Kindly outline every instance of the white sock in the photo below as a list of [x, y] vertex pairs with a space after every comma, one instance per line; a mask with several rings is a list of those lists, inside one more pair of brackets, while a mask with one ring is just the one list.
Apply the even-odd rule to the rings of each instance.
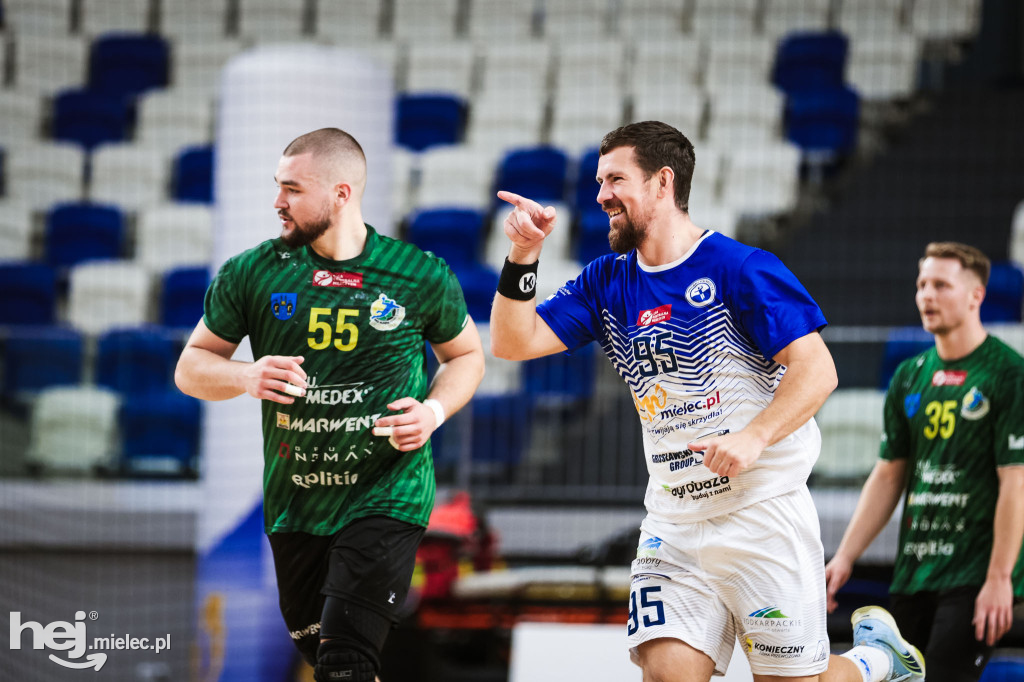
[[864, 682], [881, 682], [887, 678], [891, 672], [891, 661], [888, 655], [879, 649], [867, 646], [858, 646], [840, 655], [855, 663], [862, 676]]

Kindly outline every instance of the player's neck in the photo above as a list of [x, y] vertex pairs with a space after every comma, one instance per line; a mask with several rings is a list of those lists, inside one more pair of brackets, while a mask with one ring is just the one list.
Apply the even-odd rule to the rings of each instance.
[[645, 266], [656, 267], [671, 263], [683, 257], [694, 245], [703, 233], [702, 229], [694, 225], [686, 213], [674, 212], [666, 219], [660, 221], [656, 220], [652, 221], [648, 236], [642, 246], [637, 249], [638, 261]]
[[365, 247], [368, 233], [360, 213], [356, 212], [353, 216], [342, 215], [339, 223], [329, 229], [318, 239], [310, 245], [318, 255], [330, 260], [342, 261], [357, 257], [362, 253]]
[[935, 335], [936, 350], [940, 358], [945, 361], [959, 360], [969, 355], [983, 343], [987, 337], [987, 332], [979, 321], [971, 320], [945, 333]]

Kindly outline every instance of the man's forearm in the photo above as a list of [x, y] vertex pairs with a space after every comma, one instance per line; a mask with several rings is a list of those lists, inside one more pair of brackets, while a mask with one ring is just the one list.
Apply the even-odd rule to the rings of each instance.
[[245, 392], [245, 388], [242, 373], [247, 363], [230, 360], [205, 349], [192, 346], [185, 348], [181, 355], [175, 373], [175, 383], [182, 392], [199, 399], [215, 401], [233, 398]]
[[484, 360], [482, 351], [474, 351], [449, 359], [440, 365], [431, 384], [427, 397], [441, 403], [447, 418], [466, 405], [481, 382], [484, 372]]
[[905, 465], [893, 462], [878, 462], [865, 483], [853, 515], [836, 552], [837, 557], [841, 555], [852, 563], [861, 555], [878, 535], [888, 522], [897, 506], [904, 489], [904, 479]]

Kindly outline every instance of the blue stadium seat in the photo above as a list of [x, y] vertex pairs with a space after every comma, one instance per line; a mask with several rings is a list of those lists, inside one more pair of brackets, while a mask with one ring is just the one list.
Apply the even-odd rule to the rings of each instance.
[[444, 94], [405, 94], [398, 97], [396, 103], [396, 143], [417, 152], [436, 145], [454, 144], [461, 139], [464, 127], [465, 104], [458, 96]]
[[1022, 318], [1022, 308], [1024, 308], [1024, 272], [1019, 265], [1012, 262], [997, 262], [992, 264], [990, 276], [985, 298], [980, 311], [982, 321], [987, 323], [1000, 322], [1020, 322]]
[[576, 260], [581, 263], [586, 264], [605, 254], [612, 253], [608, 240], [609, 230], [609, 221], [608, 216], [602, 209], [596, 207], [584, 211], [580, 218], [580, 228], [576, 248]]
[[82, 203], [68, 203], [55, 206], [48, 214], [46, 220], [46, 260], [49, 265], [56, 267], [72, 266], [85, 261], [101, 259], [115, 259], [121, 257], [125, 235], [124, 214], [116, 206]]
[[466, 265], [454, 269], [461, 286], [470, 316], [478, 323], [486, 322], [490, 319], [491, 306], [496, 292], [499, 274], [487, 265], [477, 264], [475, 265]]
[[58, 140], [74, 142], [89, 150], [102, 143], [123, 141], [129, 139], [133, 120], [133, 111], [130, 105], [120, 96], [89, 90], [67, 90], [60, 93], [54, 100], [52, 129], [54, 138]]
[[82, 379], [83, 357], [83, 340], [81, 335], [74, 330], [55, 327], [26, 327], [13, 329], [3, 343], [3, 395], [8, 397], [34, 393], [47, 387], [78, 384]]
[[598, 149], [591, 149], [583, 155], [578, 165], [578, 169], [574, 185], [574, 204], [576, 212], [580, 215], [597, 207], [596, 198], [600, 190], [600, 185], [596, 180], [597, 170], [600, 154]]
[[164, 277], [160, 298], [160, 323], [167, 327], [192, 329], [203, 316], [203, 306], [205, 294], [211, 280], [208, 268], [197, 267], [195, 268], [181, 268], [169, 271]]
[[888, 340], [886, 341], [879, 381], [879, 388], [888, 390], [889, 384], [896, 369], [901, 362], [926, 350], [934, 345], [934, 338], [920, 327], [902, 327], [890, 331]]
[[0, 310], [0, 325], [48, 325], [54, 322], [57, 292], [57, 279], [55, 270], [46, 264], [9, 262], [0, 264]]
[[481, 246], [485, 222], [483, 213], [472, 209], [447, 208], [421, 211], [413, 216], [408, 229], [408, 240], [423, 250], [432, 252], [446, 261], [454, 269], [479, 262]]
[[179, 351], [178, 345], [171, 335], [158, 328], [116, 329], [101, 335], [97, 343], [96, 380], [99, 385], [108, 387], [124, 394], [133, 396], [144, 393], [162, 392], [171, 389], [174, 371]]
[[589, 399], [593, 392], [596, 374], [595, 359], [595, 344], [590, 343], [570, 354], [560, 353], [530, 360], [524, 363], [523, 374], [525, 391], [535, 404], [544, 405], [565, 405]]
[[524, 394], [506, 394], [508, 395], [475, 396], [467, 408], [471, 413], [471, 459], [473, 472], [478, 476], [499, 476], [507, 472], [510, 467], [518, 463], [526, 446], [531, 426], [530, 400]]
[[115, 34], [99, 38], [93, 42], [90, 55], [89, 86], [91, 90], [119, 98], [132, 97], [148, 89], [163, 87], [168, 84], [169, 66], [169, 52], [166, 40], [157, 36], [145, 35]]
[[195, 458], [198, 451], [201, 411], [199, 401], [174, 390], [164, 392], [139, 395], [123, 401], [120, 413], [120, 421], [122, 441], [122, 467], [127, 474], [193, 475], [195, 471]]
[[792, 34], [781, 41], [777, 50], [773, 73], [772, 82], [788, 94], [797, 90], [840, 87], [843, 83], [848, 47], [848, 40], [842, 33], [832, 31], [828, 32], [812, 32]]
[[213, 146], [199, 146], [183, 149], [175, 160], [173, 175], [173, 198], [178, 201], [208, 204], [213, 204], [213, 184], [214, 150]]
[[836, 86], [795, 90], [787, 95], [785, 109], [785, 121], [786, 137], [801, 148], [803, 152], [822, 154], [833, 158], [851, 153], [856, 146], [859, 123], [859, 96], [850, 87]]
[[[498, 165], [496, 189], [512, 192], [539, 202], [562, 202], [565, 196], [568, 162], [566, 153], [556, 147], [542, 146], [541, 147], [517, 149], [509, 152]], [[495, 199], [495, 205], [503, 204], [500, 200]]]

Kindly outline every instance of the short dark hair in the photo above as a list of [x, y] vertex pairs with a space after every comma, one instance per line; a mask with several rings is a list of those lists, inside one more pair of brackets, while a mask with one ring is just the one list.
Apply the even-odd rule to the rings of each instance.
[[931, 242], [926, 247], [924, 256], [919, 260], [919, 267], [927, 257], [954, 259], [960, 262], [963, 269], [972, 271], [977, 275], [983, 286], [987, 287], [991, 269], [990, 259], [978, 248], [966, 244], [955, 242]]
[[627, 124], [606, 134], [601, 143], [599, 151], [602, 156], [619, 147], [633, 147], [637, 163], [648, 179], [661, 168], [668, 167], [673, 171], [675, 178], [674, 185], [675, 203], [681, 211], [688, 212], [688, 202], [695, 162], [695, 154], [693, 144], [680, 131], [668, 124], [657, 121], [646, 121]]
[[296, 156], [306, 153], [310, 153], [323, 158], [355, 158], [365, 164], [365, 154], [360, 144], [352, 135], [338, 128], [322, 128], [302, 135], [291, 142], [284, 150], [283, 156]]

